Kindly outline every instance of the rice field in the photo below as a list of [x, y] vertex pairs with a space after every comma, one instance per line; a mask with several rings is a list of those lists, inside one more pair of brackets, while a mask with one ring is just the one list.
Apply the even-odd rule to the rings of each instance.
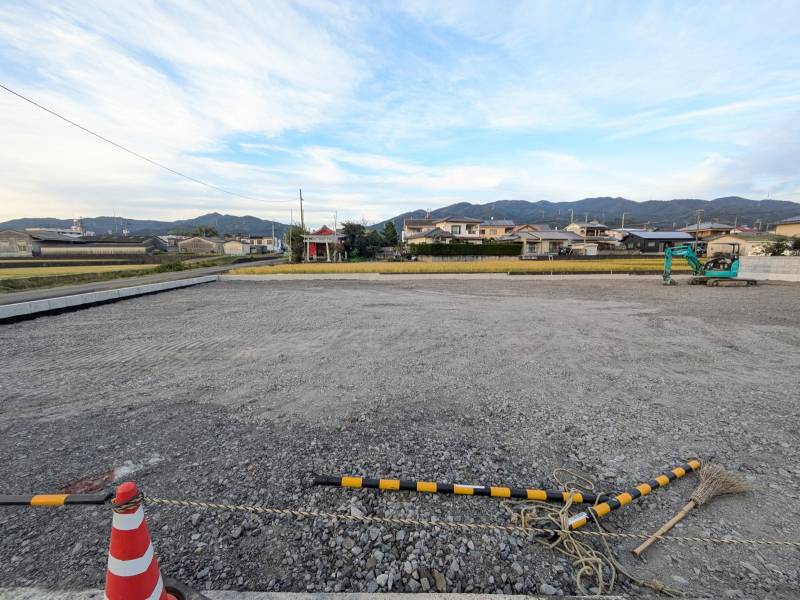
[[76, 275], [125, 271], [136, 270], [146, 270], [153, 269], [159, 266], [158, 264], [123, 264], [121, 265], [96, 265], [44, 267], [0, 268], [0, 280], [9, 279], [22, 279], [38, 277], [52, 277], [66, 275]]
[[[563, 273], [660, 272], [663, 267], [663, 258], [614, 259], [535, 261], [525, 261], [516, 259], [487, 261], [417, 262], [406, 261], [400, 262], [317, 263], [285, 264], [270, 266], [235, 268], [231, 273], [247, 275], [338, 273], [398, 273], [402, 274], [449, 273]], [[688, 265], [673, 265], [673, 271], [688, 271]]]

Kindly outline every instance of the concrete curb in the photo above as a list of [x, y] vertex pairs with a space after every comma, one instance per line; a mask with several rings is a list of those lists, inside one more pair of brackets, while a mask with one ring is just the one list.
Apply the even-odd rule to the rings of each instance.
[[305, 273], [287, 274], [267, 275], [236, 275], [230, 274], [220, 275], [220, 281], [244, 281], [257, 282], [280, 281], [346, 280], [390, 282], [411, 280], [415, 281], [426, 280], [496, 280], [500, 279], [508, 281], [546, 281], [595, 279], [606, 280], [661, 280], [661, 275], [597, 274], [551, 275], [546, 273], [538, 274], [509, 275], [505, 273], [430, 273], [410, 274], [354, 273]]
[[5, 305], [0, 306], [0, 323], [9, 322], [77, 309], [99, 304], [121, 300], [127, 298], [150, 294], [217, 281], [218, 275], [203, 276], [136, 286], [125, 287], [109, 290], [79, 294]]

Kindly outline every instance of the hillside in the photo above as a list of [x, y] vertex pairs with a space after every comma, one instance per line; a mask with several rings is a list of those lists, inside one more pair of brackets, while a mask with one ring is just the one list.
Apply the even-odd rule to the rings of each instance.
[[[251, 216], [223, 215], [215, 212], [187, 220], [167, 221], [145, 220], [103, 216], [83, 219], [84, 229], [99, 234], [119, 232], [126, 228], [131, 234], [165, 234], [189, 231], [201, 225], [213, 226], [220, 234], [271, 234], [274, 223], [276, 236], [282, 236], [288, 225]], [[68, 219], [42, 218], [22, 218], [0, 223], [0, 229], [24, 229], [30, 227], [68, 227], [72, 225], [72, 221]]]
[[[562, 227], [569, 223], [571, 209], [575, 220], [597, 219], [611, 226], [619, 226], [624, 212], [626, 226], [642, 226], [647, 223], [662, 229], [679, 228], [695, 222], [695, 210], [703, 210], [702, 220], [753, 225], [760, 220], [762, 226], [800, 214], [800, 203], [776, 200], [754, 200], [738, 197], [725, 197], [712, 200], [688, 199], [656, 200], [637, 202], [622, 198], [598, 197], [569, 202], [561, 202], [513, 200], [500, 200], [483, 204], [459, 203], [437, 209], [430, 212], [431, 217], [462, 216], [485, 219], [511, 219], [518, 223], [546, 223], [554, 227]], [[397, 215], [391, 219], [400, 232], [403, 220], [407, 218], [425, 218], [426, 212], [421, 209]], [[382, 229], [386, 220], [372, 227]]]

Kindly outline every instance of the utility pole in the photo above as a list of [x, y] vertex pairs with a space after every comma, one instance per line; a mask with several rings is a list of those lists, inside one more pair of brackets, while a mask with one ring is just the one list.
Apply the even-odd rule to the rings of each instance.
[[[303, 204], [302, 189], [300, 189], [300, 210], [301, 228], [304, 236], [306, 232], [304, 224], [304, 215]], [[301, 262], [306, 262], [307, 258], [306, 253], [306, 245], [304, 242], [302, 254], [302, 258]]]
[[275, 225], [273, 220], [272, 227], [272, 251], [274, 252], [276, 248], [275, 231]]
[[573, 209], [569, 209], [570, 219], [570, 224], [574, 223], [573, 222]]
[[333, 220], [334, 224], [334, 239], [333, 243], [334, 253], [334, 259], [337, 263], [336, 256], [337, 256], [336, 251], [336, 247], [338, 242], [337, 233], [337, 212], [339, 211], [335, 211]]
[[305, 233], [304, 219], [303, 200], [302, 193], [302, 189], [300, 189], [300, 212], [301, 228]]
[[625, 219], [626, 213], [624, 212], [622, 213], [621, 222], [621, 229], [624, 229]]

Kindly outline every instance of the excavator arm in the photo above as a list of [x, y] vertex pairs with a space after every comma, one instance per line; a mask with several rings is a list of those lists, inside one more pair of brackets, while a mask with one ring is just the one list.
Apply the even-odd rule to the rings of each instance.
[[694, 276], [703, 276], [705, 272], [704, 266], [699, 259], [690, 245], [679, 245], [670, 248], [666, 248], [664, 254], [665, 258], [662, 276], [664, 284], [669, 285], [675, 284], [671, 276], [672, 261], [673, 257], [685, 257], [692, 269]]

